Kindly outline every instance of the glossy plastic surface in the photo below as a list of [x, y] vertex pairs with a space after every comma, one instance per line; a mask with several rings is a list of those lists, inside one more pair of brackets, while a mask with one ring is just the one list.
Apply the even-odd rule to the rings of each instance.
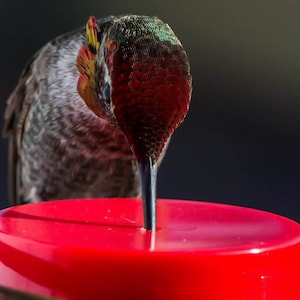
[[143, 220], [141, 201], [134, 199], [90, 199], [57, 201], [25, 205], [2, 210], [0, 216], [0, 284], [30, 292], [69, 299], [199, 299], [212, 300], [226, 299], [235, 300], [286, 299], [293, 300], [300, 299], [300, 225], [283, 217], [256, 210], [233, 206], [210, 203], [176, 200], [158, 200], [157, 232], [147, 232], [142, 228]]

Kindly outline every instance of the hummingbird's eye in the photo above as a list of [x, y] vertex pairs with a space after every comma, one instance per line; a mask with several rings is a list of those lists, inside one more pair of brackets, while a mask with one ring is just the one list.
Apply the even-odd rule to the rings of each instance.
[[102, 92], [103, 98], [108, 105], [110, 102], [110, 84], [107, 82], [106, 82], [103, 88]]

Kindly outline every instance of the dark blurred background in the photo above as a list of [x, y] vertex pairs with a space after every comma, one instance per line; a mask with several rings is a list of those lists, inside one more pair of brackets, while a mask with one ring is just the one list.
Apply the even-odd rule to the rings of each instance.
[[[300, 221], [300, 187], [299, 183], [300, 153], [300, 2], [296, 0], [279, 1], [275, 0], [269, 1], [256, 0], [248, 1], [187, 0], [178, 2], [171, 0], [165, 1], [153, 0], [149, 1], [85, 0], [68, 1], [0, 0], [0, 105], [1, 116], [4, 112], [6, 100], [16, 84], [20, 73], [27, 59], [39, 48], [49, 40], [60, 34], [73, 29], [85, 23], [89, 14], [97, 17], [130, 13], [152, 15], [158, 16], [170, 24], [184, 45], [190, 58], [193, 77], [193, 98], [190, 112], [183, 126], [178, 129], [169, 148], [168, 154], [160, 170], [158, 189], [160, 197], [202, 200], [246, 206], [271, 211]], [[1, 207], [7, 206], [7, 140], [1, 140], [1, 179], [0, 183]], [[1, 129], [3, 124], [1, 117]]]

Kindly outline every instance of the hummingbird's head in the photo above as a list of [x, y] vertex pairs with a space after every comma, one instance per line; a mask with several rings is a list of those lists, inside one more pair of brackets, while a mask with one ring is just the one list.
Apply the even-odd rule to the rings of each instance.
[[168, 139], [184, 118], [188, 110], [191, 96], [191, 78], [188, 58], [180, 42], [168, 25], [155, 17], [129, 15], [116, 18], [110, 18], [98, 25], [94, 17], [89, 18], [86, 28], [86, 45], [80, 50], [77, 60], [78, 68], [81, 74], [78, 83], [78, 92], [85, 101], [87, 105], [97, 116], [109, 120], [119, 127], [126, 137], [138, 161], [150, 158], [154, 164], [158, 159]]

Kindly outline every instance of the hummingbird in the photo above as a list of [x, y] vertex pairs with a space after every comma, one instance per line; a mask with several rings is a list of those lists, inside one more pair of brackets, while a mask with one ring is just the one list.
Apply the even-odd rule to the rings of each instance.
[[64, 34], [53, 39], [43, 47], [29, 60], [22, 73], [15, 89], [8, 99], [5, 114], [4, 137], [9, 137], [9, 184], [10, 204], [14, 205], [59, 199], [103, 197], [143, 197], [144, 229], [153, 230], [156, 225], [156, 174], [158, 166], [162, 160], [172, 134], [184, 119], [188, 111], [191, 97], [192, 85], [188, 56], [181, 43], [169, 25], [156, 17], [132, 15], [122, 15], [97, 19], [93, 16], [89, 17], [86, 25], [72, 32]]

